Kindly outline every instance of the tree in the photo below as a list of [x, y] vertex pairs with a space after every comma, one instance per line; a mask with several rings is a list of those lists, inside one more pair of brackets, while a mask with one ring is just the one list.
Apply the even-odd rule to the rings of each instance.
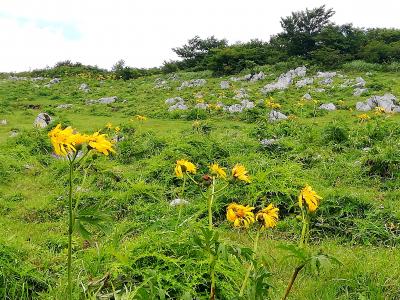
[[212, 36], [205, 39], [201, 39], [198, 35], [193, 38], [188, 40], [188, 43], [180, 47], [174, 48], [172, 49], [177, 55], [183, 59], [183, 65], [187, 68], [196, 66], [200, 65], [205, 57], [211, 49], [220, 48], [225, 48], [228, 44], [227, 40], [225, 39], [220, 40]]
[[331, 24], [329, 19], [336, 13], [331, 9], [326, 9], [324, 4], [323, 6], [309, 10], [294, 12], [290, 16], [281, 18], [281, 25], [284, 31], [278, 35], [284, 43], [289, 55], [298, 55], [307, 56], [309, 52], [315, 50], [315, 38], [322, 30], [322, 29]]

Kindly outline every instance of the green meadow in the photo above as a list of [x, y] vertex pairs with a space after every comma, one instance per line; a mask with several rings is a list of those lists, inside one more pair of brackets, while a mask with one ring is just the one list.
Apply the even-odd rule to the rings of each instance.
[[[80, 235], [77, 229], [72, 236], [72, 286], [74, 299], [210, 299], [210, 249], [214, 246], [215, 299], [281, 299], [300, 258], [292, 250], [299, 241], [302, 229], [298, 196], [305, 185], [310, 185], [322, 199], [315, 212], [310, 213], [309, 236], [306, 248], [309, 253], [323, 253], [335, 259], [313, 260], [299, 272], [287, 299], [372, 299], [400, 299], [400, 113], [388, 113], [371, 110], [364, 119], [359, 116], [365, 112], [356, 111], [356, 103], [377, 95], [392, 94], [400, 98], [400, 77], [398, 72], [367, 71], [350, 68], [339, 70], [330, 85], [320, 85], [317, 78], [313, 84], [298, 88], [293, 83], [285, 90], [262, 94], [260, 89], [290, 69], [282, 65], [258, 67], [257, 72], [263, 71], [266, 78], [256, 81], [233, 81], [228, 77], [214, 78], [210, 72], [178, 72], [174, 78], [169, 75], [148, 76], [125, 81], [93, 76], [89, 73], [60, 76], [61, 81], [46, 87], [51, 78], [40, 80], [11, 80], [5, 76], [0, 79], [0, 118], [8, 121], [0, 129], [0, 299], [67, 299], [68, 207], [69, 168], [67, 159], [54, 156], [48, 133], [58, 124], [89, 134], [98, 131], [117, 141], [113, 145], [116, 152], [106, 156], [93, 151], [75, 171], [73, 181], [73, 202], [79, 200], [78, 210], [89, 217]], [[280, 210], [277, 227], [261, 231], [256, 252], [252, 245], [259, 231], [257, 220], [247, 229], [234, 227], [226, 218], [227, 206], [233, 202], [254, 207], [254, 213], [271, 203]], [[223, 190], [212, 203], [212, 232], [219, 235], [206, 244], [207, 227], [209, 219], [207, 202], [209, 166], [216, 162], [227, 172], [227, 180], [217, 180], [214, 188]], [[229, 105], [241, 102], [234, 97], [242, 87], [256, 107], [237, 113], [230, 113], [217, 107], [218, 102]], [[176, 176], [175, 163], [182, 159], [192, 162], [198, 171], [190, 177], [199, 184]], [[231, 169], [237, 164], [244, 166], [248, 172], [250, 183], [232, 179]], [[189, 109], [170, 111], [165, 101], [174, 97], [182, 97]], [[48, 113], [53, 120], [46, 128], [35, 128], [32, 124], [39, 113]], [[361, 76], [369, 89], [360, 96], [353, 96], [354, 79]], [[279, 104], [278, 110], [289, 118], [275, 122], [268, 121], [272, 103]], [[178, 89], [184, 80], [206, 79], [205, 85]], [[87, 100], [116, 96], [117, 100], [110, 104], [88, 104]], [[337, 109], [333, 111], [318, 109], [323, 103], [333, 103]], [[248, 269], [250, 277], [243, 294], [239, 293]], [[177, 198], [187, 200], [185, 205], [173, 206], [169, 203]], [[213, 104], [210, 109], [194, 109], [197, 103]], [[310, 66], [306, 76], [313, 77], [318, 70]], [[221, 90], [220, 81], [229, 81], [229, 88]], [[90, 86], [88, 92], [78, 89], [83, 82]], [[157, 77], [166, 82], [156, 88]], [[265, 138], [274, 141], [267, 145], [261, 143]], [[309, 92], [313, 100], [301, 99]], [[68, 108], [57, 108], [62, 104], [73, 104]], [[340, 86], [347, 80], [353, 80], [348, 86]], [[147, 120], [139, 121], [137, 115], [145, 116]], [[314, 88], [325, 88], [324, 92], [316, 92]]]

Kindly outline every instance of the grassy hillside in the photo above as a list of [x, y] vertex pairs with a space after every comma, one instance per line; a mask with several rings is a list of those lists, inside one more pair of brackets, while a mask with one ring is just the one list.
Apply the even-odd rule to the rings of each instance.
[[[288, 299], [400, 299], [400, 113], [365, 112], [370, 118], [363, 121], [355, 109], [356, 102], [387, 93], [400, 97], [400, 78], [399, 73], [339, 71], [330, 85], [320, 85], [316, 79], [312, 85], [296, 88], [293, 84], [286, 90], [262, 94], [260, 89], [288, 70], [271, 67], [260, 68], [267, 76], [257, 82], [239, 81], [211, 77], [209, 73], [179, 73], [174, 77], [148, 77], [127, 81], [91, 77], [87, 74], [61, 78], [60, 82], [46, 87], [50, 77], [40, 81], [0, 79], [0, 118], [8, 121], [0, 130], [0, 298], [5, 299], [66, 299], [68, 163], [53, 156], [48, 131], [60, 123], [86, 133], [101, 130], [112, 138], [117, 134], [122, 140], [115, 144], [116, 154], [108, 157], [92, 155], [74, 176], [74, 200], [79, 198], [81, 210], [93, 208], [108, 216], [103, 230], [88, 226], [94, 232], [90, 238], [73, 236], [73, 263], [74, 297], [80, 299], [207, 299], [209, 292], [208, 256], [195, 244], [195, 237], [207, 223], [207, 202], [197, 186], [189, 182], [185, 186], [183, 198], [189, 202], [187, 206], [173, 207], [169, 202], [182, 196], [182, 180], [175, 176], [174, 169], [176, 160], [187, 159], [199, 168], [193, 178], [200, 183], [210, 164], [216, 162], [229, 171], [239, 162], [249, 171], [251, 183], [233, 182], [215, 202], [213, 208], [213, 221], [221, 243], [244, 252], [251, 248], [257, 231], [255, 225], [248, 230], [233, 228], [226, 218], [227, 204], [235, 202], [260, 208], [271, 202], [279, 208], [278, 227], [263, 232], [255, 256], [269, 274], [265, 282], [271, 285], [268, 297], [280, 300], [297, 263], [282, 246], [298, 244], [301, 228], [297, 198], [304, 185], [309, 184], [323, 199], [311, 221], [309, 250], [315, 252], [322, 251], [337, 258], [342, 263], [325, 265], [319, 273], [312, 269], [301, 270]], [[216, 263], [216, 299], [236, 299], [249, 263], [246, 259], [239, 260], [229, 253]], [[217, 107], [218, 102], [229, 105], [241, 102], [234, 98], [240, 88], [244, 88], [255, 107], [240, 113], [229, 113]], [[184, 98], [189, 110], [169, 112], [165, 99], [178, 96]], [[54, 119], [45, 129], [33, 128], [33, 121], [40, 112], [46, 112]], [[273, 103], [281, 105], [278, 109], [289, 118], [272, 124], [268, 119]], [[368, 91], [359, 96], [353, 96], [354, 79], [360, 76], [365, 79]], [[178, 89], [184, 80], [206, 79], [204, 86]], [[88, 100], [116, 96], [119, 100], [110, 104], [87, 104]], [[334, 103], [338, 110], [330, 111], [318, 109], [322, 103]], [[213, 104], [206, 110], [192, 108], [199, 103]], [[108, 122], [122, 129], [119, 133], [105, 127]], [[220, 83], [223, 79], [230, 82], [229, 89], [221, 89]], [[262, 139], [276, 139], [269, 146], [260, 144]], [[88, 84], [90, 92], [78, 89], [82, 83]], [[134, 115], [145, 115], [148, 120], [138, 121]], [[301, 99], [309, 91], [313, 100]], [[73, 104], [70, 108], [56, 108], [62, 104]], [[314, 76], [317, 70], [310, 69], [307, 76]], [[349, 79], [353, 81], [346, 87], [340, 86]], [[248, 292], [243, 299], [254, 299]], [[315, 88], [324, 88], [325, 92], [316, 92]]]

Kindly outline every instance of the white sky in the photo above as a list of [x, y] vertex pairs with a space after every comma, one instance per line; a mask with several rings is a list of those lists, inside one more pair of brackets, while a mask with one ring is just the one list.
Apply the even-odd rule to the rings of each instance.
[[53, 66], [56, 62], [68, 59], [109, 69], [120, 59], [124, 59], [127, 65], [134, 67], [147, 67], [160, 66], [164, 60], [177, 59], [171, 48], [183, 45], [190, 38], [197, 35], [203, 38], [214, 35], [218, 38], [227, 38], [230, 43], [238, 41], [247, 41], [253, 38], [268, 40], [270, 35], [280, 32], [280, 17], [289, 15], [293, 11], [316, 7], [325, 4], [328, 8], [332, 8], [337, 12], [332, 20], [338, 24], [351, 23], [359, 27], [400, 27], [400, 0], [382, 0], [378, 1], [358, 0], [282, 0], [278, 1], [258, 0], [204, 0], [198, 1], [180, 0], [56, 0], [0, 0], [0, 71], [20, 71], [49, 66]]

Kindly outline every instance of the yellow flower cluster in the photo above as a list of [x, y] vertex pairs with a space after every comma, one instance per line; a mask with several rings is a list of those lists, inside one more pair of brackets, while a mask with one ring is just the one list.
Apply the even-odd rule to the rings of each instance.
[[375, 108], [375, 114], [379, 115], [380, 114], [385, 113], [385, 109], [383, 107], [379, 106]]
[[136, 120], [141, 121], [146, 121], [147, 119], [147, 117], [141, 115], [137, 115], [135, 116]]
[[272, 204], [270, 204], [265, 208], [264, 208], [254, 215], [253, 211], [255, 207], [245, 206], [235, 203], [230, 203], [227, 208], [227, 214], [226, 216], [228, 221], [233, 223], [233, 226], [239, 228], [248, 228], [257, 220], [260, 224], [262, 229], [273, 228], [277, 225], [278, 219], [278, 215], [279, 209]]
[[360, 121], [363, 122], [367, 121], [371, 118], [366, 114], [361, 114], [357, 116]]
[[301, 190], [301, 191], [298, 197], [299, 205], [302, 208], [304, 204], [306, 204], [308, 211], [312, 213], [313, 212], [318, 208], [320, 200], [322, 200], [322, 197], [321, 197], [313, 190], [311, 186], [307, 185]]
[[94, 149], [106, 155], [107, 155], [111, 152], [115, 152], [110, 141], [108, 141], [105, 135], [98, 132], [96, 132], [91, 135], [81, 134], [72, 128], [71, 127], [61, 128], [61, 124], [59, 124], [49, 132], [48, 135], [49, 136], [54, 149], [55, 153], [60, 156], [66, 156], [70, 153], [75, 153], [78, 149], [75, 147], [85, 144], [87, 144], [89, 148]]
[[281, 105], [278, 103], [276, 101], [275, 103], [271, 97], [270, 99], [266, 100], [265, 103], [266, 106], [273, 109], [277, 109], [281, 108]]

